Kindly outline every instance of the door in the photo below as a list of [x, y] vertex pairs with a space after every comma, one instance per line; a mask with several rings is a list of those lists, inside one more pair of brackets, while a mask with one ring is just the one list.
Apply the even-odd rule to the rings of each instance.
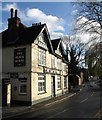
[[2, 84], [2, 105], [4, 106], [8, 106], [6, 105], [10, 104], [11, 98], [11, 86], [10, 82], [6, 81], [3, 81]]
[[2, 86], [2, 105], [5, 106], [7, 105], [7, 83], [6, 85], [3, 81]]
[[55, 76], [52, 76], [51, 79], [51, 96], [53, 97], [57, 96], [55, 94]]
[[8, 84], [7, 87], [7, 105], [10, 105], [11, 99], [11, 84]]

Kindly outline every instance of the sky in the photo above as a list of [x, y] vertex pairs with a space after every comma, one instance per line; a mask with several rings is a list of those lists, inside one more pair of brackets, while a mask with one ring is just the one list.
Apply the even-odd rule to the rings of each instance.
[[[18, 16], [21, 20], [21, 22], [25, 25], [29, 27], [33, 25], [32, 24], [41, 22], [42, 24], [45, 23], [46, 23], [48, 30], [50, 34], [51, 39], [54, 39], [65, 36], [72, 36], [73, 38], [73, 32], [72, 32], [74, 20], [75, 20], [75, 15], [78, 11], [76, 7], [75, 8], [76, 2], [2, 2], [2, 6], [0, 3], [0, 13], [2, 13], [2, 21], [0, 17], [0, 26], [3, 26], [1, 27], [0, 28], [0, 32], [8, 28], [8, 18], [10, 18], [10, 9], [13, 8], [18, 10]], [[88, 42], [91, 36], [87, 33], [78, 33], [77, 36], [81, 38], [81, 42], [86, 43]], [[80, 21], [79, 22], [85, 21], [88, 19], [84, 18]], [[9, 0], [12, 1], [16, 1], [18, 0]], [[19, 1], [23, 1], [21, 0], [20, 0]], [[29, 0], [30, 1], [32, 0]]]
[[22, 23], [29, 27], [30, 26], [34, 23], [40, 23], [38, 22], [44, 23], [48, 24], [47, 25], [48, 30], [52, 39], [61, 37], [67, 35], [65, 36], [70, 35], [72, 34], [73, 22], [74, 19], [73, 16], [77, 11], [73, 5], [73, 2], [2, 2], [2, 8], [0, 9], [2, 13], [2, 20], [0, 21], [0, 25], [2, 25], [2, 29], [1, 27], [0, 31], [7, 29], [8, 25], [8, 18], [10, 18], [10, 9], [13, 8], [18, 10], [18, 16], [21, 20]]
[[[54, 39], [65, 36], [73, 36], [73, 28], [74, 28], [73, 24], [75, 20], [75, 15], [78, 11], [76, 6], [77, 4], [77, 2], [72, 2], [74, 0], [68, 0], [71, 2], [55, 2], [49, 2], [47, 1], [49, 0], [43, 0], [47, 2], [38, 2], [32, 2], [29, 0], [30, 2], [24, 2], [28, 0], [2, 0], [6, 2], [0, 2], [0, 13], [2, 13], [2, 21], [0, 17], [0, 32], [8, 28], [8, 18], [10, 18], [10, 9], [13, 8], [18, 10], [18, 16], [21, 20], [21, 22], [25, 25], [29, 27], [33, 25], [32, 24], [41, 22], [42, 24], [45, 23], [46, 23], [48, 30], [50, 34], [51, 39]], [[86, 43], [88, 42], [91, 36], [87, 33], [78, 33], [77, 36], [78, 37], [81, 39], [81, 42]], [[86, 20], [86, 18], [83, 18], [79, 23]], [[8, 2], [10, 1], [15, 1], [13, 2]], [[23, 2], [19, 2], [19, 1], [23, 1]], [[36, 1], [38, 0], [33, 0]], [[76, 25], [75, 23], [74, 25]]]

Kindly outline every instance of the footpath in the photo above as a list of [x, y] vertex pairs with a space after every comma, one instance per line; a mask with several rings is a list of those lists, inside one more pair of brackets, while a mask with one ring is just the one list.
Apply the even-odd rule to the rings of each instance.
[[7, 106], [2, 108], [2, 120], [4, 119], [11, 118], [15, 116], [17, 116], [27, 112], [31, 110], [34, 110], [35, 111], [42, 108], [42, 107], [47, 106], [54, 104], [58, 102], [60, 102], [71, 97], [75, 95], [78, 91], [74, 92], [76, 91], [68, 93], [67, 93], [58, 97], [55, 97], [51, 99], [47, 100], [43, 102], [41, 102], [37, 104], [30, 106]]

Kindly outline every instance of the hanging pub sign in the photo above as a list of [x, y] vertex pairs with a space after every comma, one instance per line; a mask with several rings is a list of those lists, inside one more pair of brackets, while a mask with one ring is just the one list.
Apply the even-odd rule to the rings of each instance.
[[17, 48], [19, 49], [14, 49], [14, 67], [25, 66], [26, 64], [26, 48]]

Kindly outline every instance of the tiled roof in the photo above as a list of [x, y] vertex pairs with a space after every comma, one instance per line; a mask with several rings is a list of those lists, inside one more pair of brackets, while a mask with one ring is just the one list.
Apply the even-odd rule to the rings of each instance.
[[37, 37], [41, 31], [45, 24], [37, 25], [29, 27], [25, 27], [21, 22], [20, 25], [17, 29], [17, 27], [10, 30], [11, 29], [8, 29], [2, 32], [2, 42], [3, 48], [5, 46], [16, 45], [27, 44], [35, 42], [34, 41]]

